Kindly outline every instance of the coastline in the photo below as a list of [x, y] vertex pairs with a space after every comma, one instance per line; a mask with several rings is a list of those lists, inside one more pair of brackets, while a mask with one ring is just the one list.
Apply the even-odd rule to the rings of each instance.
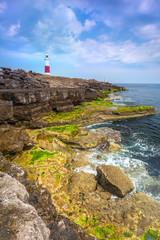
[[[34, 117], [28, 121], [16, 119], [12, 117], [1, 126], [3, 136], [1, 150], [7, 159], [6, 161], [2, 155], [0, 165], [0, 170], [18, 179], [24, 184], [31, 195], [31, 203], [37, 210], [39, 214], [46, 223], [52, 234], [57, 234], [57, 240], [61, 230], [59, 224], [63, 222], [65, 229], [73, 230], [78, 234], [76, 239], [95, 239], [94, 236], [98, 239], [124, 239], [128, 238], [137, 239], [145, 239], [146, 234], [155, 234], [159, 237], [160, 205], [143, 193], [128, 194], [122, 197], [115, 199], [111, 199], [111, 193], [105, 190], [93, 174], [73, 171], [79, 166], [86, 166], [91, 163], [87, 159], [86, 152], [84, 150], [101, 146], [103, 150], [108, 151], [115, 151], [119, 150], [117, 146], [117, 139], [114, 146], [109, 142], [107, 134], [103, 134], [94, 133], [84, 128], [85, 126], [101, 122], [113, 120], [119, 120], [131, 118], [143, 117], [158, 113], [154, 108], [144, 106], [135, 110], [135, 108], [110, 110], [108, 108], [113, 106], [113, 104], [104, 100], [104, 97], [108, 96], [108, 91], [99, 91], [98, 98], [91, 101], [84, 102], [77, 106], [73, 107], [70, 112], [52, 112], [49, 116], [44, 112], [45, 116]], [[37, 185], [38, 190], [35, 195], [42, 207], [34, 203], [32, 190]], [[45, 193], [42, 199], [44, 187], [48, 189], [50, 193]], [[7, 141], [7, 134], [9, 134], [14, 141]], [[13, 174], [12, 169], [15, 165], [18, 171]], [[46, 201], [46, 194], [49, 194], [49, 202]], [[52, 201], [56, 209], [53, 215], [53, 210]], [[16, 150], [14, 145], [17, 140], [18, 147]], [[20, 174], [16, 174], [23, 170], [22, 179]], [[47, 209], [49, 205], [52, 215]], [[19, 130], [19, 126], [24, 128]], [[89, 236], [86, 231], [90, 234]]]

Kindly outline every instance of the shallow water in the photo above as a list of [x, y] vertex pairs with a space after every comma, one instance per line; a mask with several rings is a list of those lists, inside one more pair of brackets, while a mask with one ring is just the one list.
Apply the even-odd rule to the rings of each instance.
[[[121, 141], [120, 143], [122, 150], [114, 154], [103, 154], [97, 149], [92, 149], [93, 153], [90, 157], [90, 161], [96, 165], [103, 164], [108, 164], [120, 167], [131, 179], [135, 185], [135, 191], [139, 190], [143, 192], [160, 202], [160, 90], [160, 85], [133, 85], [124, 85], [129, 91], [119, 93], [123, 98], [115, 98], [117, 99], [113, 102], [118, 105], [149, 105], [155, 107], [159, 112], [159, 113], [153, 116], [148, 116], [140, 118], [131, 119], [119, 121], [112, 121], [93, 125], [87, 127], [93, 131], [100, 127], [110, 127], [116, 130], [121, 130]], [[88, 166], [82, 169], [77, 169], [77, 171], [82, 170], [87, 172], [96, 173], [96, 172]], [[97, 154], [101, 154], [103, 156], [103, 160], [97, 160]]]

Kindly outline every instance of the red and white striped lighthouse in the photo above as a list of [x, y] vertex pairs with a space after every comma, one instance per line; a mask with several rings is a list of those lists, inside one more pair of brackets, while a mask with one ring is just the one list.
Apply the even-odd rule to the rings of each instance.
[[48, 54], [45, 54], [45, 74], [50, 75], [50, 70], [49, 61]]

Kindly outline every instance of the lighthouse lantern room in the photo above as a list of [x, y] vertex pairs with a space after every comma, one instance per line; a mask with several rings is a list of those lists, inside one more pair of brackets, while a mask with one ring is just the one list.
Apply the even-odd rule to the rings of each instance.
[[50, 75], [50, 71], [49, 60], [48, 54], [45, 54], [45, 74]]

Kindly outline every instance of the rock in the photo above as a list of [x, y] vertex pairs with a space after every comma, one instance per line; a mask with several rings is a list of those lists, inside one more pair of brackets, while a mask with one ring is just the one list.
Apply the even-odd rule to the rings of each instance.
[[[108, 203], [110, 207], [109, 210], [106, 215], [107, 215], [112, 223], [119, 223], [121, 227], [123, 226], [128, 228], [131, 232], [135, 233], [138, 236], [142, 235], [146, 229], [152, 229], [152, 225], [157, 230], [159, 229], [158, 224], [160, 220], [160, 204], [152, 199], [148, 196], [143, 193], [138, 191], [137, 193], [133, 194], [126, 195], [124, 198], [112, 199], [108, 200]], [[140, 239], [139, 236], [138, 239]]]
[[34, 207], [28, 204], [28, 200], [29, 196], [24, 186], [18, 182], [18, 181], [7, 174], [0, 172], [0, 194], [1, 198], [0, 205], [1, 212], [0, 213], [0, 239], [11, 239], [9, 240], [15, 239], [19, 240], [26, 239], [37, 240], [35, 239], [45, 240], [49, 239], [50, 231], [46, 226], [42, 220], [38, 215]]
[[84, 151], [80, 150], [82, 151], [76, 151], [76, 155], [72, 162], [71, 166], [69, 166], [73, 169], [80, 168], [82, 168], [88, 165], [92, 168], [94, 169], [95, 167], [89, 160], [93, 153], [94, 152]]
[[73, 172], [73, 173], [70, 179], [69, 178], [68, 188], [68, 192], [77, 197], [83, 198], [85, 194], [87, 194], [95, 191], [97, 186], [97, 182], [94, 175], [89, 173], [81, 172]]
[[57, 135], [60, 139], [70, 146], [70, 147], [80, 149], [86, 149], [93, 148], [104, 142], [106, 142], [108, 138], [107, 136], [91, 132], [87, 129], [80, 127], [79, 130], [78, 134], [74, 137], [67, 138], [63, 135], [61, 134]]
[[109, 147], [109, 151], [112, 153], [114, 153], [120, 150], [121, 148], [118, 144], [114, 143], [111, 142]]
[[0, 100], [0, 121], [4, 121], [9, 120], [13, 117], [13, 105], [12, 101], [6, 101]]
[[69, 112], [73, 111], [74, 104], [73, 106], [73, 103], [72, 105], [60, 106], [56, 108], [57, 112]]
[[121, 134], [120, 131], [112, 129], [113, 128], [103, 127], [101, 128], [99, 128], [95, 130], [95, 132], [100, 134], [104, 134], [108, 136], [108, 141], [119, 142], [120, 142], [121, 138]]
[[102, 155], [99, 154], [96, 156], [98, 160], [103, 160], [103, 159]]
[[35, 118], [43, 116], [44, 112], [48, 114], [49, 111], [55, 110], [58, 112], [63, 112], [72, 111], [74, 106], [81, 103], [85, 101], [90, 101], [96, 99], [98, 95], [98, 90], [105, 90], [115, 88], [120, 89], [120, 87], [102, 83], [93, 79], [88, 80], [82, 79], [59, 77], [48, 76], [36, 73], [31, 72], [26, 72], [21, 69], [16, 70], [12, 70], [9, 68], [3, 68], [2, 66], [2, 71], [0, 71], [0, 99], [13, 102], [13, 106], [14, 118], [20, 120], [31, 120]]
[[90, 235], [86, 232], [84, 230], [82, 227], [76, 224], [67, 218], [63, 216], [59, 216], [57, 220], [57, 224], [58, 225], [54, 226], [54, 230], [52, 232], [50, 237], [54, 240], [97, 240], [96, 238]]
[[117, 144], [116, 143], [108, 142], [104, 142], [106, 143], [102, 143], [99, 147], [99, 150], [103, 152], [104, 154], [113, 153], [114, 153], [120, 150], [121, 147]]
[[[26, 188], [28, 193], [29, 193], [28, 200], [29, 204], [30, 204], [37, 210], [38, 214], [42, 219], [46, 225], [50, 230], [50, 235], [49, 239], [58, 240], [72, 240], [70, 239], [79, 240], [95, 240], [97, 239], [93, 237], [88, 234], [83, 228], [71, 221], [67, 218], [63, 216], [57, 214], [57, 212], [54, 205], [53, 204], [51, 199], [51, 195], [47, 189], [42, 187], [38, 182], [32, 180], [28, 180], [26, 179], [28, 174], [27, 173], [23, 168], [14, 163], [14, 164], [8, 161], [4, 158], [2, 154], [0, 154], [0, 171], [6, 172], [20, 181]], [[11, 238], [7, 238], [7, 240], [9, 239]]]
[[4, 125], [0, 126], [0, 151], [3, 152], [10, 153], [14, 153], [22, 151], [24, 148], [28, 148], [32, 146], [33, 146], [33, 142], [30, 139], [28, 135], [24, 129], [22, 128], [15, 127], [8, 125]]
[[99, 165], [96, 170], [97, 170], [97, 179], [101, 186], [106, 190], [110, 192], [110, 193], [119, 197], [124, 197], [127, 193], [131, 192], [134, 188], [134, 186], [129, 177], [125, 175], [119, 167], [107, 165]]

